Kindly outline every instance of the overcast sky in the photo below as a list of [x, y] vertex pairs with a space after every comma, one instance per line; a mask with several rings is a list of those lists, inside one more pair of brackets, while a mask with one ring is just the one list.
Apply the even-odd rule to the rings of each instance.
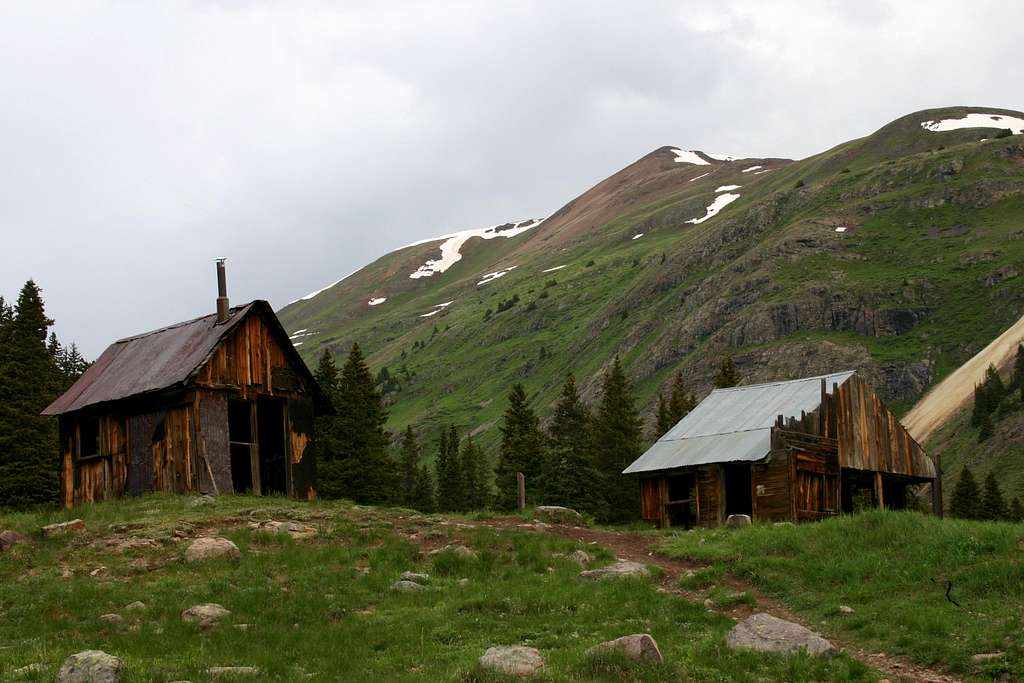
[[899, 115], [934, 106], [969, 104], [1023, 109], [1024, 4], [1018, 1], [698, 2], [352, 2], [27, 2], [0, 2], [0, 293], [11, 300], [28, 277], [37, 280], [64, 342], [76, 341], [90, 359], [116, 338], [214, 311], [214, 256], [228, 255], [229, 294], [234, 302], [266, 297], [278, 308], [405, 243], [446, 232], [548, 214], [596, 182], [658, 146], [672, 145], [737, 155], [802, 157], [871, 132]]

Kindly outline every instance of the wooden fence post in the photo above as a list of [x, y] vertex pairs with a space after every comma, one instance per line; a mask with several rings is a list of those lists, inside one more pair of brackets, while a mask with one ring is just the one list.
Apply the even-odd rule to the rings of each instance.
[[521, 512], [525, 510], [525, 477], [523, 473], [517, 471], [517, 509]]

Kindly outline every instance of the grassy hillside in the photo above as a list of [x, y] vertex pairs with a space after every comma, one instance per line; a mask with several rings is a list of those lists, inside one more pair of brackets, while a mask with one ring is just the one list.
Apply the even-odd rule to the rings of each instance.
[[[973, 679], [1021, 680], [1024, 676], [1024, 637], [1021, 608], [1024, 603], [1024, 525], [1017, 525], [944, 520], [915, 513], [871, 512], [797, 526], [756, 525], [742, 530], [720, 530], [676, 535], [660, 545], [670, 555], [712, 561], [714, 567], [688, 581], [717, 581], [726, 571], [752, 583], [825, 631], [874, 651], [901, 653], [923, 663], [941, 665]], [[972, 660], [974, 654], [1002, 653], [982, 662]], [[945, 598], [946, 581], [952, 581], [951, 595], [959, 607]], [[852, 608], [852, 614], [839, 610], [840, 605]]]
[[[817, 660], [804, 655], [772, 656], [727, 650], [721, 643], [733, 620], [658, 589], [653, 580], [589, 582], [578, 579], [580, 567], [565, 556], [578, 548], [595, 554], [599, 565], [612, 559], [606, 550], [538, 533], [471, 527], [463, 520], [338, 504], [309, 504], [271, 498], [224, 497], [198, 508], [185, 497], [149, 496], [141, 499], [93, 505], [74, 511], [85, 519], [87, 529], [78, 535], [44, 539], [39, 525], [71, 517], [68, 513], [0, 514], [0, 529], [14, 529], [30, 537], [31, 543], [14, 546], [0, 554], [0, 681], [52, 681], [64, 657], [84, 649], [101, 649], [124, 660], [126, 682], [211, 681], [210, 666], [255, 666], [261, 673], [237, 680], [309, 681], [498, 681], [478, 671], [476, 660], [491, 645], [528, 645], [539, 649], [548, 663], [537, 681], [875, 681], [878, 675], [844, 655]], [[663, 666], [634, 667], [614, 658], [594, 659], [586, 655], [587, 647], [636, 631], [654, 634], [666, 659]], [[241, 547], [241, 559], [184, 563], [183, 550], [194, 536], [223, 534]], [[181, 611], [207, 601], [222, 604], [231, 614], [210, 629], [182, 622]], [[317, 529], [317, 536], [300, 540], [250, 527], [266, 520], [293, 521]], [[388, 588], [407, 569], [431, 574], [425, 591], [407, 595]], [[428, 553], [452, 543], [466, 544], [478, 552], [478, 560], [463, 560], [450, 552]], [[142, 609], [125, 608], [136, 600], [145, 603]]]
[[[909, 115], [868, 136], [799, 162], [753, 159], [696, 166], [676, 163], [669, 147], [658, 150], [574, 200], [538, 227], [511, 239], [472, 240], [463, 248], [463, 259], [442, 275], [414, 280], [407, 275], [438, 253], [438, 242], [396, 251], [321, 294], [280, 311], [288, 330], [309, 329], [300, 350], [311, 363], [325, 346], [339, 353], [358, 339], [376, 369], [386, 366], [401, 386], [389, 395], [392, 431], [414, 423], [433, 435], [441, 422], [454, 421], [464, 432], [475, 431], [485, 446], [493, 445], [507, 389], [521, 380], [542, 414], [555, 398], [566, 369], [580, 376], [585, 399], [594, 399], [603, 369], [615, 354], [622, 354], [649, 415], [657, 393], [682, 368], [700, 394], [706, 391], [721, 356], [733, 353], [747, 383], [852, 368], [860, 371], [900, 410], [1020, 316], [1024, 305], [1024, 147], [1021, 136], [997, 138], [995, 129], [971, 129], [937, 133], [922, 129], [922, 121], [959, 116], [979, 108], [952, 108]], [[696, 223], [724, 185], [740, 185], [740, 198], [707, 221]], [[482, 274], [517, 265], [499, 280], [478, 287]], [[520, 303], [485, 320], [486, 311], [515, 296]], [[454, 300], [442, 313], [424, 318], [435, 304]], [[389, 297], [383, 305], [367, 307], [369, 297]]]

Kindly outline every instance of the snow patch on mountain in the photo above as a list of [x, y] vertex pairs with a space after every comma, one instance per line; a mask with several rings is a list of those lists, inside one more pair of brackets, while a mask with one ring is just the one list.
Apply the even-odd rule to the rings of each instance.
[[690, 179], [689, 182], [693, 182], [700, 179], [710, 175], [710, 172], [708, 172], [703, 174], [696, 177]]
[[467, 230], [440, 237], [414, 243], [406, 246], [413, 246], [438, 240], [445, 240], [440, 246], [441, 258], [429, 260], [408, 276], [414, 280], [445, 272], [462, 258], [460, 251], [463, 245], [469, 240], [476, 237], [486, 240], [493, 239], [498, 237], [511, 238], [537, 226], [542, 223], [544, 219], [532, 219], [524, 222], [501, 224], [482, 229]]
[[741, 172], [743, 173], [747, 173], [753, 171], [757, 171], [755, 170], [760, 169], [763, 167], [760, 165], [756, 165], [742, 170]]
[[968, 128], [997, 128], [1004, 129], [1009, 128], [1013, 134], [1024, 134], [1024, 119], [1017, 117], [997, 114], [975, 113], [970, 113], [959, 119], [945, 119], [937, 121], [925, 121], [920, 124], [923, 129], [933, 132], [942, 132]]
[[685, 222], [693, 224], [699, 224], [715, 216], [728, 205], [734, 201], [740, 198], [741, 195], [732, 193], [725, 193], [716, 196], [713, 202], [706, 209], [706, 215], [700, 218], [691, 219]]
[[486, 274], [483, 277], [476, 285], [479, 286], [487, 284], [504, 276], [517, 267], [515, 264], [506, 269]]
[[635, 235], [630, 239], [634, 240], [638, 239], [642, 237], [643, 237], [644, 233], [640, 233]]
[[739, 158], [729, 155], [711, 153], [703, 152], [704, 155], [715, 160], [729, 162], [737, 160]]
[[670, 151], [676, 155], [674, 161], [678, 163], [686, 163], [696, 165], [710, 165], [710, 162], [701, 157], [695, 150], [691, 150], [671, 149]]
[[543, 273], [547, 273], [556, 271], [564, 268], [568, 265], [566, 264], [562, 264], [564, 265], [561, 265], [546, 269], [542, 270]]
[[387, 301], [387, 297], [381, 297], [377, 298], [371, 298], [368, 302], [368, 306], [376, 306], [381, 304]]
[[743, 186], [737, 185], [726, 185], [718, 187], [715, 191], [716, 193], [720, 192], [729, 191], [741, 188]]

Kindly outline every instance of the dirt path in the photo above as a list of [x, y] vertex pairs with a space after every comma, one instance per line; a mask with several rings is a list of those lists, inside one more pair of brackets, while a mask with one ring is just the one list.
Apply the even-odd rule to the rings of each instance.
[[[549, 533], [587, 545], [598, 544], [607, 548], [620, 558], [657, 566], [664, 571], [659, 583], [659, 590], [677, 595], [700, 604], [706, 598], [702, 593], [679, 588], [679, 578], [689, 572], [709, 565], [696, 561], [668, 557], [656, 553], [650, 548], [654, 540], [648, 535], [632, 532], [604, 530], [562, 525], [541, 525], [526, 523], [520, 518], [500, 518], [476, 523], [472, 525]], [[911, 681], [918, 683], [960, 683], [960, 678], [912, 662], [907, 658], [881, 653], [872, 653], [826, 633], [828, 638], [850, 656], [896, 680]], [[744, 604], [726, 607], [705, 603], [709, 608], [735, 619], [742, 619], [755, 612], [765, 612], [793, 622], [807, 624], [779, 603], [730, 575], [727, 579], [727, 585], [736, 592], [746, 591], [756, 597], [756, 609]]]
[[983, 379], [986, 370], [991, 363], [1000, 369], [1012, 361], [1018, 344], [1024, 341], [1024, 316], [1022, 318], [927, 393], [902, 419], [904, 426], [919, 443], [924, 443], [928, 437], [956, 414], [966, 403], [972, 399], [975, 385]]

